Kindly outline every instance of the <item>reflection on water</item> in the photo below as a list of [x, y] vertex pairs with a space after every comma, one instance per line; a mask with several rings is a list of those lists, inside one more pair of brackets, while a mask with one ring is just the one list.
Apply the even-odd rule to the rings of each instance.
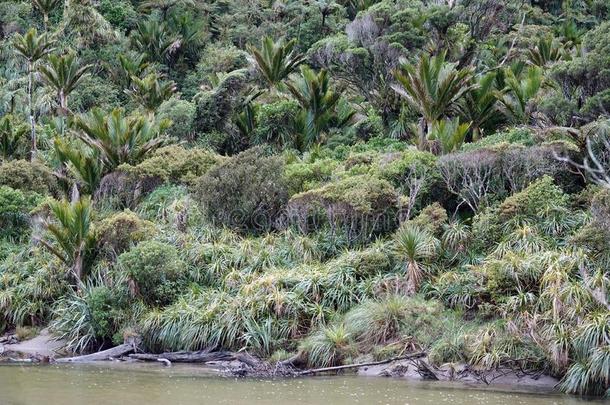
[[553, 394], [512, 393], [488, 390], [463, 389], [457, 386], [404, 381], [399, 379], [347, 376], [294, 379], [236, 379], [219, 377], [196, 367], [178, 367], [164, 368], [156, 365], [110, 367], [105, 365], [53, 366], [0, 366], [0, 405], [59, 404], [63, 405], [114, 404], [128, 405], [137, 404], [157, 405], [176, 404], [246, 404], [250, 405], [279, 404], [404, 404], [417, 405], [425, 404], [504, 405], [581, 404], [585, 402], [574, 398]]

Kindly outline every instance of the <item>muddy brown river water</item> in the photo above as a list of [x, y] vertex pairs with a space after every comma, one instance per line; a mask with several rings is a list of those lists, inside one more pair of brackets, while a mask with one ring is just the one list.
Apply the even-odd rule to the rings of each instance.
[[435, 405], [439, 404], [482, 405], [545, 405], [549, 404], [566, 405], [594, 403], [610, 405], [610, 401], [598, 401], [590, 402], [549, 392], [516, 392], [518, 387], [473, 388], [455, 384], [415, 382], [391, 378], [350, 376], [318, 377], [295, 379], [239, 379], [220, 377], [215, 373], [194, 367], [177, 367], [165, 368], [156, 364], [144, 365], [112, 366], [107, 363], [98, 365], [27, 366], [19, 365], [0, 366], [0, 405], [7, 405], [71, 405], [108, 404], [133, 405], [137, 404], [156, 405], [179, 404], [246, 404], [251, 405], [304, 404], [309, 405], [384, 404]]

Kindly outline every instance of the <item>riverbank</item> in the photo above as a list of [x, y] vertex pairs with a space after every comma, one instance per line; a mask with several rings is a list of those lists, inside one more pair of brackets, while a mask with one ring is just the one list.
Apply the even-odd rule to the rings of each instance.
[[384, 361], [374, 361], [366, 356], [356, 363], [338, 368], [302, 370], [294, 367], [288, 362], [272, 364], [245, 353], [217, 352], [189, 352], [167, 353], [158, 355], [139, 353], [133, 353], [135, 346], [128, 344], [92, 355], [72, 358], [66, 358], [61, 350], [64, 342], [55, 340], [45, 328], [39, 334], [31, 339], [14, 344], [0, 345], [0, 363], [52, 363], [91, 364], [102, 367], [122, 367], [128, 369], [170, 367], [195, 371], [202, 371], [222, 376], [259, 378], [286, 377], [300, 377], [318, 375], [342, 375], [351, 374], [364, 377], [390, 377], [414, 381], [432, 381], [442, 383], [456, 383], [474, 387], [493, 387], [506, 389], [521, 388], [543, 390], [547, 392], [556, 392], [557, 379], [544, 374], [506, 367], [493, 370], [477, 370], [465, 364], [446, 364], [440, 367], [432, 366], [424, 353], [419, 352]]

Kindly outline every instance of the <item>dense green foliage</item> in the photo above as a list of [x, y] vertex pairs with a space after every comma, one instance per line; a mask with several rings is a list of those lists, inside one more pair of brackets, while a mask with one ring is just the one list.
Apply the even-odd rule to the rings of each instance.
[[605, 0], [541, 1], [499, 0], [245, 1], [175, 1], [7, 0], [0, 2], [0, 332], [17, 327], [47, 325], [75, 352], [91, 351], [139, 334], [147, 350], [243, 349], [276, 361], [297, 353], [310, 366], [339, 365], [366, 354], [382, 360], [411, 350], [424, 350], [435, 365], [466, 363], [482, 371], [506, 368], [548, 373], [560, 378], [563, 392], [582, 395], [610, 396], [610, 7]]

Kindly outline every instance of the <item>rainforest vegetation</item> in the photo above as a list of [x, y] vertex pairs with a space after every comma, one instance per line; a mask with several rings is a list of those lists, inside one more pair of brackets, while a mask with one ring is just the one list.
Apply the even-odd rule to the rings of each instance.
[[346, 364], [364, 354], [380, 360], [410, 351], [425, 350], [431, 364], [468, 364], [481, 370], [515, 367], [554, 375], [565, 393], [604, 396], [610, 391], [610, 2], [606, 0], [7, 0], [0, 1], [0, 331], [47, 326], [77, 354], [121, 344], [127, 336], [139, 336], [149, 352], [211, 348], [246, 351], [274, 362], [300, 353], [310, 367]]

